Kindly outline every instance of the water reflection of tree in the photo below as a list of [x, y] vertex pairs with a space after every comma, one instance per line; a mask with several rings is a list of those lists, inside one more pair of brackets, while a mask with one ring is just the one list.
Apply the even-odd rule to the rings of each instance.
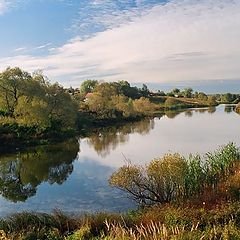
[[111, 150], [114, 150], [119, 144], [127, 142], [129, 139], [129, 134], [134, 133], [138, 133], [142, 135], [147, 135], [150, 131], [150, 130], [154, 128], [154, 119], [144, 119], [144, 120], [136, 122], [123, 125], [124, 126], [116, 127], [106, 128], [99, 130], [99, 132], [88, 137], [87, 142], [89, 146], [93, 146], [95, 150], [100, 156], [105, 157], [110, 154]]
[[7, 199], [14, 202], [27, 200], [30, 197], [35, 195], [37, 190], [37, 186], [44, 182], [62, 184], [73, 171], [72, 161], [75, 159], [79, 149], [77, 140], [72, 140], [64, 143], [52, 146], [44, 146], [33, 149], [31, 151], [0, 157], [0, 194]]
[[185, 116], [188, 117], [192, 117], [193, 115], [193, 111], [192, 110], [189, 110], [185, 111]]
[[208, 112], [208, 108], [201, 108], [199, 109], [195, 109], [195, 112], [201, 113], [205, 113]]
[[203, 108], [195, 109], [183, 109], [175, 110], [165, 111], [165, 115], [169, 118], [172, 119], [174, 118], [181, 113], [184, 113], [186, 117], [192, 117], [194, 113], [194, 112], [199, 113], [209, 113], [211, 114], [215, 112], [216, 111], [216, 107], [212, 106], [214, 107]]
[[212, 114], [216, 112], [216, 107], [213, 106], [208, 108], [208, 113]]
[[225, 105], [224, 111], [227, 113], [230, 113], [234, 111], [235, 107], [236, 106], [230, 105]]
[[171, 110], [173, 111], [169, 110], [171, 111], [165, 111], [165, 114], [168, 118], [173, 119], [178, 115], [183, 112], [186, 112], [184, 110], [180, 111], [182, 110]]

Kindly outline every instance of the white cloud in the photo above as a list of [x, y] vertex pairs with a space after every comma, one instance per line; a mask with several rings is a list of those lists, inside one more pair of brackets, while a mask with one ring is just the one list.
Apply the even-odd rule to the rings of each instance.
[[14, 48], [14, 52], [20, 52], [28, 49], [25, 47], [20, 47], [15, 49]]
[[9, 10], [16, 7], [20, 6], [28, 2], [30, 0], [0, 0], [0, 15], [1, 15], [5, 13]]
[[159, 0], [152, 0], [148, 1], [144, 0], [143, 1], [133, 0], [126, 1], [126, 0], [84, 0], [79, 3], [79, 8], [78, 17], [74, 19], [73, 24], [69, 29], [80, 34], [85, 38], [88, 38], [94, 35], [98, 32], [104, 31], [130, 22], [134, 20], [134, 18], [139, 17], [148, 9], [149, 9], [158, 3], [159, 5]]
[[45, 44], [35, 47], [36, 50], [43, 49], [44, 49], [51, 45], [53, 43], [49, 43]]
[[7, 9], [7, 2], [4, 0], [0, 0], [0, 15], [4, 13]]
[[240, 60], [240, 1], [236, 0], [174, 0], [164, 5], [159, 5], [147, 10], [139, 17], [134, 18], [129, 22], [97, 34], [96, 36], [86, 39], [75, 38], [59, 48], [52, 49], [47, 57], [24, 55], [0, 59], [0, 65], [2, 69], [8, 66], [20, 66], [30, 71], [42, 68], [47, 75], [55, 80], [61, 80], [64, 85], [80, 85], [77, 81], [89, 78], [112, 80], [124, 79], [133, 82], [157, 82], [208, 79], [227, 79], [238, 78], [240, 74], [239, 64]]

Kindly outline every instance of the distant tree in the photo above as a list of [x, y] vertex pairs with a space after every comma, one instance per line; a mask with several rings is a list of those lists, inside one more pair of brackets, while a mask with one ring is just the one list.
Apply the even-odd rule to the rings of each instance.
[[187, 98], [191, 98], [192, 97], [193, 89], [191, 88], [186, 88], [182, 91], [182, 95]]
[[223, 94], [221, 98], [221, 101], [225, 103], [232, 103], [230, 102], [234, 101], [234, 95], [230, 93], [225, 93], [227, 94]]
[[80, 92], [82, 95], [86, 95], [88, 93], [93, 92], [94, 88], [98, 85], [98, 81], [96, 80], [86, 80], [81, 84], [80, 88]]
[[165, 92], [160, 90], [157, 91], [158, 96], [166, 96]]
[[115, 117], [115, 109], [114, 105], [112, 101], [112, 97], [117, 95], [118, 89], [115, 87], [117, 86], [110, 83], [100, 83], [102, 84], [98, 84], [94, 90], [92, 95], [89, 99], [87, 103], [89, 107], [89, 110], [94, 112], [97, 113], [98, 116], [102, 118], [110, 118]]
[[119, 86], [119, 94], [122, 94], [132, 99], [136, 99], [140, 97], [141, 97], [141, 93], [137, 87], [131, 87], [130, 84], [126, 81], [123, 80], [118, 82]]
[[166, 94], [168, 97], [174, 97], [174, 94], [171, 92], [170, 92]]
[[143, 97], [148, 97], [150, 93], [150, 92], [146, 84], [143, 84], [141, 90], [141, 92]]
[[172, 91], [173, 94], [175, 95], [179, 95], [180, 91], [180, 89], [176, 88], [175, 87]]
[[49, 86], [46, 90], [46, 100], [48, 104], [48, 117], [51, 121], [51, 125], [57, 127], [65, 129], [72, 128], [74, 128], [75, 124], [77, 111], [77, 107], [76, 103], [72, 101], [71, 96], [65, 92], [64, 88], [58, 84], [54, 84]]
[[209, 97], [208, 95], [208, 104], [211, 106], [216, 106], [217, 104], [216, 97], [214, 95], [210, 95]]
[[193, 98], [198, 98], [198, 93], [199, 95], [198, 91], [195, 91], [193, 95]]
[[135, 112], [133, 103], [132, 99], [130, 99], [127, 97], [123, 95], [115, 95], [117, 96], [112, 96], [111, 100], [113, 104], [117, 111], [121, 112], [122, 116], [127, 117], [131, 116], [135, 116]]
[[203, 92], [199, 92], [197, 98], [201, 100], [208, 100], [208, 96], [204, 93]]

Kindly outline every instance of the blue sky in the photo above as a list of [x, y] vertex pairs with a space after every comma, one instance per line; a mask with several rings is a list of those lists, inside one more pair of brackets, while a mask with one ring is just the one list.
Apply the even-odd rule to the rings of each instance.
[[200, 80], [204, 82], [219, 80], [233, 82], [239, 81], [240, 71], [240, 0], [171, 0], [167, 1], [157, 0], [120, 0], [116, 1], [102, 0], [0, 0], [0, 71], [9, 66], [19, 66], [30, 72], [41, 68], [52, 81], [58, 81], [65, 86], [77, 86], [85, 79], [103, 79], [107, 81], [112, 81], [123, 79], [133, 83], [176, 84], [181, 85], [181, 82], [190, 82], [194, 83]]

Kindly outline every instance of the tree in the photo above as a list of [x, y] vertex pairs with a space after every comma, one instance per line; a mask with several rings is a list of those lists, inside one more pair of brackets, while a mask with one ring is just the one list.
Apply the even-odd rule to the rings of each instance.
[[48, 107], [47, 102], [43, 100], [36, 97], [30, 99], [26, 96], [21, 96], [19, 99], [18, 103], [14, 112], [15, 117], [18, 124], [24, 126], [32, 127], [36, 126], [38, 132], [40, 132], [51, 126], [51, 123], [49, 118], [48, 117]]
[[225, 103], [231, 103], [234, 99], [234, 98], [233, 94], [229, 93], [225, 93], [227, 94], [223, 94], [221, 98], [221, 101]]
[[157, 91], [158, 96], [166, 96], [165, 92], [160, 90]]
[[93, 92], [93, 91], [98, 84], [98, 81], [96, 80], [86, 80], [81, 84], [80, 88], [80, 92], [82, 95], [86, 95], [88, 93]]
[[119, 94], [122, 94], [132, 99], [138, 99], [141, 95], [141, 93], [137, 87], [131, 87], [129, 83], [126, 81], [123, 80], [118, 82], [119, 86]]
[[124, 95], [115, 95], [117, 96], [112, 96], [112, 102], [115, 107], [117, 111], [121, 112], [124, 117], [134, 116], [135, 114], [133, 102], [132, 100], [128, 98]]
[[77, 106], [75, 102], [72, 101], [71, 96], [67, 93], [65, 91], [63, 87], [58, 84], [54, 83], [56, 84], [50, 85], [46, 88], [46, 99], [48, 106], [48, 118], [49, 118], [51, 122], [51, 126], [57, 127], [57, 129], [65, 129], [74, 128], [75, 126], [77, 110]]
[[0, 74], [0, 113], [5, 117], [1, 117], [1, 123], [8, 125], [11, 131], [11, 125], [15, 125], [15, 129], [25, 127], [32, 130], [32, 135], [35, 130], [35, 133], [40, 134], [44, 133], [47, 128], [49, 133], [50, 132], [60, 133], [62, 131], [73, 129], [76, 121], [77, 107], [76, 103], [72, 99], [69, 93], [66, 92], [63, 87], [58, 84], [50, 84], [41, 72], [36, 72], [31, 75], [28, 73], [18, 68], [8, 68]]
[[114, 118], [116, 111], [115, 113], [116, 108], [115, 108], [113, 103], [112, 98], [113, 97], [117, 95], [117, 90], [116, 86], [109, 83], [102, 83], [95, 87], [92, 95], [89, 99], [87, 103], [88, 107], [89, 105], [89, 110], [94, 112], [101, 118]]
[[150, 92], [146, 84], [143, 84], [141, 89], [141, 93], [143, 97], [148, 97], [150, 93]]
[[204, 101], [208, 100], [208, 96], [204, 93], [203, 92], [199, 92], [197, 96], [197, 98], [201, 100], [206, 100]]
[[14, 112], [16, 107], [17, 106], [19, 97], [24, 94], [26, 84], [30, 79], [31, 81], [31, 76], [26, 72], [23, 71], [19, 68], [7, 68], [6, 70], [1, 73], [0, 74], [0, 108], [8, 115], [12, 117], [13, 117]]
[[180, 89], [176, 88], [175, 87], [172, 91], [173, 94], [175, 95], [179, 95], [180, 91]]
[[216, 97], [214, 95], [210, 95], [209, 97], [208, 95], [208, 104], [211, 106], [216, 106], [217, 104]]
[[192, 88], [185, 88], [182, 93], [184, 97], [189, 98], [193, 97], [192, 96], [193, 90]]

